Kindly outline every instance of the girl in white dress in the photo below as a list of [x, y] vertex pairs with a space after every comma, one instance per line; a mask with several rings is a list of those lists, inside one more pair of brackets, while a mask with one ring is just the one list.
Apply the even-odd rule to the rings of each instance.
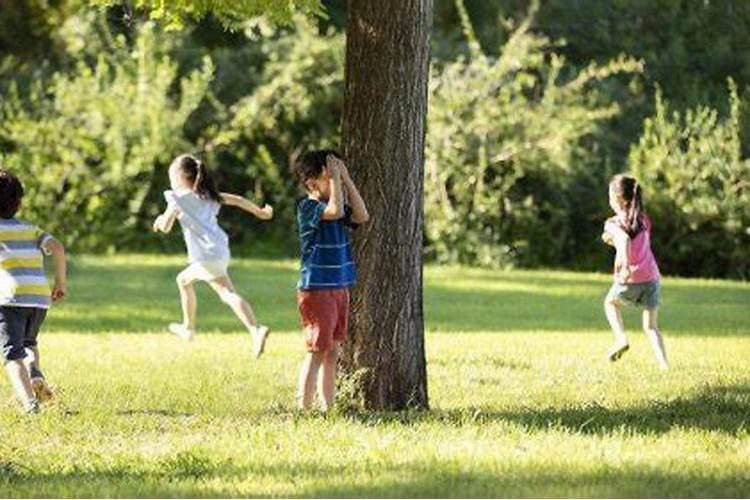
[[190, 155], [180, 155], [169, 166], [170, 190], [164, 193], [168, 208], [153, 222], [154, 231], [168, 233], [172, 228], [175, 220], [179, 221], [182, 228], [188, 255], [188, 266], [176, 276], [183, 313], [183, 322], [169, 324], [169, 331], [186, 340], [192, 340], [196, 331], [196, 320], [197, 300], [194, 288], [195, 281], [205, 281], [234, 312], [252, 336], [255, 358], [259, 357], [263, 352], [270, 329], [258, 322], [249, 303], [237, 293], [228, 274], [228, 267], [230, 256], [228, 237], [216, 219], [222, 205], [239, 207], [260, 219], [267, 220], [273, 217], [273, 209], [268, 204], [261, 208], [241, 196], [218, 192], [213, 181], [202, 162]]

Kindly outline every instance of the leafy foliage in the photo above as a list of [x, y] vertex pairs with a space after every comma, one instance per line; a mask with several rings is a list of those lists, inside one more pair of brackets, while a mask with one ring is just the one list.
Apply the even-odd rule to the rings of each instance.
[[179, 78], [176, 65], [165, 52], [154, 27], [148, 23], [139, 30], [134, 46], [130, 49], [122, 37], [110, 40], [114, 43], [109, 52], [100, 52], [92, 65], [80, 60], [70, 73], [56, 73], [49, 82], [37, 82], [24, 97], [15, 85], [0, 105], [0, 140], [8, 152], [4, 158], [5, 167], [15, 170], [26, 183], [29, 195], [23, 213], [67, 243], [84, 250], [99, 250], [134, 239], [140, 217], [156, 171], [176, 153], [189, 147], [182, 137], [183, 126], [207, 93], [213, 72], [211, 60], [204, 60], [202, 68]]
[[656, 235], [660, 255], [670, 271], [686, 275], [729, 275], [747, 279], [750, 275], [750, 159], [743, 157], [740, 137], [742, 104], [736, 85], [730, 79], [729, 86], [730, 115], [723, 119], [717, 110], [707, 106], [701, 106], [684, 112], [670, 111], [668, 103], [657, 92], [655, 115], [645, 120], [643, 136], [630, 153], [630, 167], [648, 190], [647, 208], [652, 214], [659, 229]]
[[[290, 22], [294, 13], [299, 12], [319, 15], [323, 13], [321, 0], [171, 0], [132, 0], [132, 4], [135, 8], [147, 11], [152, 19], [165, 22], [168, 28], [177, 29], [182, 28], [186, 19], [190, 18], [199, 20], [209, 14], [213, 14], [230, 28], [237, 27], [244, 21], [254, 17], [263, 15], [275, 22], [282, 23]], [[122, 0], [90, 0], [95, 4], [107, 7], [123, 3]]]
[[478, 263], [487, 266], [546, 263], [559, 254], [565, 243], [568, 176], [574, 171], [576, 155], [582, 153], [580, 139], [596, 130], [600, 122], [615, 115], [619, 108], [599, 92], [596, 84], [618, 73], [633, 73], [641, 70], [639, 62], [624, 57], [601, 66], [593, 64], [573, 77], [564, 78], [565, 60], [554, 53], [554, 42], [530, 31], [533, 12], [515, 29], [497, 57], [483, 54], [464, 11], [464, 23], [471, 54], [441, 67], [432, 75], [426, 158], [426, 206], [427, 234], [433, 254], [441, 261]]

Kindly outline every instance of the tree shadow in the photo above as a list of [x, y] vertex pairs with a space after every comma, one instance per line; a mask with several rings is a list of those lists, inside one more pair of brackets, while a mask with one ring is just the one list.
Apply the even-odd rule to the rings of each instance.
[[654, 400], [631, 406], [611, 408], [589, 401], [560, 407], [505, 409], [489, 407], [471, 407], [447, 410], [392, 412], [375, 412], [351, 411], [345, 412], [345, 416], [368, 426], [386, 423], [396, 423], [410, 425], [435, 421], [455, 427], [488, 423], [512, 423], [525, 428], [544, 430], [555, 428], [586, 435], [601, 435], [622, 431], [640, 434], [663, 434], [675, 429], [703, 430], [735, 436], [748, 431], [750, 427], [750, 385], [705, 387], [692, 396], [676, 398], [668, 401]]
[[[273, 492], [258, 488], [254, 491], [239, 491], [230, 484], [232, 480], [244, 480], [248, 477], [271, 477], [275, 485], [281, 485], [287, 496], [310, 498], [426, 498], [569, 497], [678, 497], [686, 498], [747, 497], [750, 492], [747, 473], [728, 472], [718, 477], [709, 473], [660, 471], [635, 465], [584, 470], [557, 465], [516, 462], [499, 466], [475, 464], [470, 468], [455, 459], [446, 458], [429, 461], [401, 460], [396, 463], [361, 461], [348, 464], [344, 469], [339, 465], [327, 465], [301, 457], [296, 461], [241, 465], [210, 459], [200, 454], [182, 452], [164, 459], [150, 469], [117, 465], [99, 468], [68, 468], [63, 472], [44, 472], [9, 462], [0, 464], [0, 485], [16, 496], [28, 496], [32, 492], [41, 497], [221, 497], [272, 496]], [[342, 477], [344, 472], [353, 479]], [[358, 478], [369, 478], [366, 482]]]

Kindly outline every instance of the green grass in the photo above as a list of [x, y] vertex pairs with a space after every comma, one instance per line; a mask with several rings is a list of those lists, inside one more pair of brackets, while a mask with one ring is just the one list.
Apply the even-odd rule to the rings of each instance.
[[[236, 260], [231, 271], [238, 288], [251, 300], [260, 318], [278, 329], [263, 360], [249, 360], [249, 340], [235, 319], [205, 286], [199, 289], [200, 336], [190, 345], [163, 333], [163, 325], [179, 316], [174, 278], [182, 263], [182, 258], [126, 256], [76, 259], [71, 270], [70, 301], [51, 312], [40, 342], [47, 376], [61, 391], [57, 402], [32, 419], [19, 416], [14, 404], [0, 405], [0, 496], [275, 496], [462, 497], [491, 496], [750, 497], [750, 373], [746, 367], [750, 352], [750, 285], [736, 282], [666, 279], [661, 320], [673, 369], [666, 373], [657, 371], [634, 311], [625, 317], [631, 328], [631, 351], [615, 366], [603, 360], [611, 339], [599, 304], [609, 285], [608, 276], [550, 271], [497, 272], [459, 268], [427, 268], [425, 299], [429, 380], [432, 410], [425, 413], [301, 415], [292, 410], [296, 370], [303, 354], [294, 297], [295, 263], [290, 261]], [[9, 397], [11, 389], [3, 378], [0, 388]]]

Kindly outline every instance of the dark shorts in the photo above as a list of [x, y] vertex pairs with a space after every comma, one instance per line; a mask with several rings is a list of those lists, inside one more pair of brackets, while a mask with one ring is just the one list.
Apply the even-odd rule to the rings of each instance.
[[26, 358], [26, 348], [31, 348], [37, 346], [37, 337], [48, 310], [41, 308], [4, 306], [0, 306], [0, 345], [4, 362]]
[[297, 290], [298, 306], [301, 316], [308, 352], [319, 352], [331, 350], [335, 342], [345, 342], [347, 335], [350, 294], [347, 288], [327, 290]]
[[614, 300], [625, 305], [633, 305], [642, 307], [645, 309], [655, 309], [659, 306], [661, 297], [661, 286], [659, 280], [640, 283], [614, 283], [611, 288], [607, 296], [608, 301]]

